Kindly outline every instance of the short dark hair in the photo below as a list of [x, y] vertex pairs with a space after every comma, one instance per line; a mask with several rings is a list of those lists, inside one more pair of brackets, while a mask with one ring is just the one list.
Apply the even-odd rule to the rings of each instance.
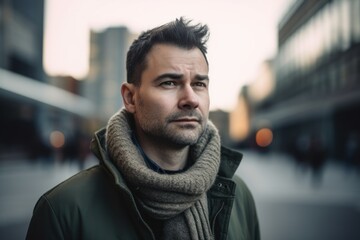
[[146, 56], [154, 45], [159, 44], [172, 44], [179, 47], [187, 49], [198, 48], [204, 56], [208, 65], [208, 63], [206, 55], [207, 51], [206, 43], [209, 37], [209, 30], [207, 26], [199, 24], [195, 25], [190, 25], [191, 21], [185, 20], [182, 16], [181, 18], [163, 25], [144, 32], [132, 43], [127, 54], [126, 64], [127, 74], [127, 82], [139, 85], [142, 73], [146, 68]]

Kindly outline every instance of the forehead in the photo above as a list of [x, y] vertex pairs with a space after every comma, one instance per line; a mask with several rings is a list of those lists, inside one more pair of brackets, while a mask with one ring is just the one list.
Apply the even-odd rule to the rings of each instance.
[[147, 65], [147, 69], [162, 68], [168, 68], [187, 67], [200, 72], [207, 73], [208, 71], [208, 66], [205, 58], [202, 52], [198, 48], [194, 48], [188, 49], [169, 44], [155, 44], [151, 49], [148, 54], [146, 58]]

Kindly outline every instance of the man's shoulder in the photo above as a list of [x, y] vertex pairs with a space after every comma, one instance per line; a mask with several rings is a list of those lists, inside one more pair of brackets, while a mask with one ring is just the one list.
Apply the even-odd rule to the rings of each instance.
[[[228, 234], [228, 239], [260, 239], [259, 225], [255, 203], [253, 196], [247, 185], [241, 177], [235, 174], [232, 180], [236, 183], [235, 195], [234, 204], [232, 210], [231, 217]], [[239, 228], [240, 225], [243, 228]]]
[[80, 172], [62, 182], [45, 193], [43, 196], [48, 201], [54, 204], [60, 203], [63, 204], [70, 202], [83, 202], [88, 196], [95, 195], [100, 192], [102, 187], [107, 185], [109, 178], [107, 174], [105, 169], [100, 165], [96, 165], [88, 169], [80, 171]]
[[235, 174], [234, 175], [232, 179], [236, 184], [236, 196], [239, 198], [250, 200], [251, 202], [253, 201], [253, 197], [251, 192], [248, 186], [245, 182], [239, 175]]
[[[102, 165], [98, 165], [87, 170], [82, 171], [56, 186], [41, 196], [35, 206], [32, 219], [28, 231], [28, 239], [54, 239], [55, 236], [58, 239], [93, 239], [113, 239], [117, 236], [127, 234], [128, 232], [128, 227], [132, 227], [129, 216], [135, 212], [128, 209], [135, 209], [130, 206], [130, 201], [123, 201], [125, 195], [121, 193], [113, 178]], [[118, 228], [119, 222], [127, 226], [123, 228]], [[135, 228], [130, 230], [135, 233]], [[115, 236], [111, 235], [115, 232]]]

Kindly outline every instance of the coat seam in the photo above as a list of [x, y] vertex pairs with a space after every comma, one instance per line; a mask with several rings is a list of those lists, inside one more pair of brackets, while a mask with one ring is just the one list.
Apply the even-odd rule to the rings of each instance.
[[57, 225], [60, 227], [62, 236], [62, 239], [66, 239], [64, 237], [64, 230], [61, 224], [60, 223], [59, 219], [58, 218], [58, 214], [57, 216], [56, 212], [53, 207], [50, 201], [47, 197], [47, 196], [44, 195], [42, 196], [49, 207], [52, 213], [55, 217]]

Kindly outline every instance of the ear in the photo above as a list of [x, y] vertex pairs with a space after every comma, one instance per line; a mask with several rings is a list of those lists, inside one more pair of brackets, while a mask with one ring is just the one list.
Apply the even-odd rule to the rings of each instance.
[[135, 92], [136, 88], [134, 84], [127, 83], [123, 83], [121, 87], [121, 92], [123, 100], [124, 105], [127, 111], [131, 113], [135, 113], [136, 109], [135, 102], [134, 96], [135, 98]]

